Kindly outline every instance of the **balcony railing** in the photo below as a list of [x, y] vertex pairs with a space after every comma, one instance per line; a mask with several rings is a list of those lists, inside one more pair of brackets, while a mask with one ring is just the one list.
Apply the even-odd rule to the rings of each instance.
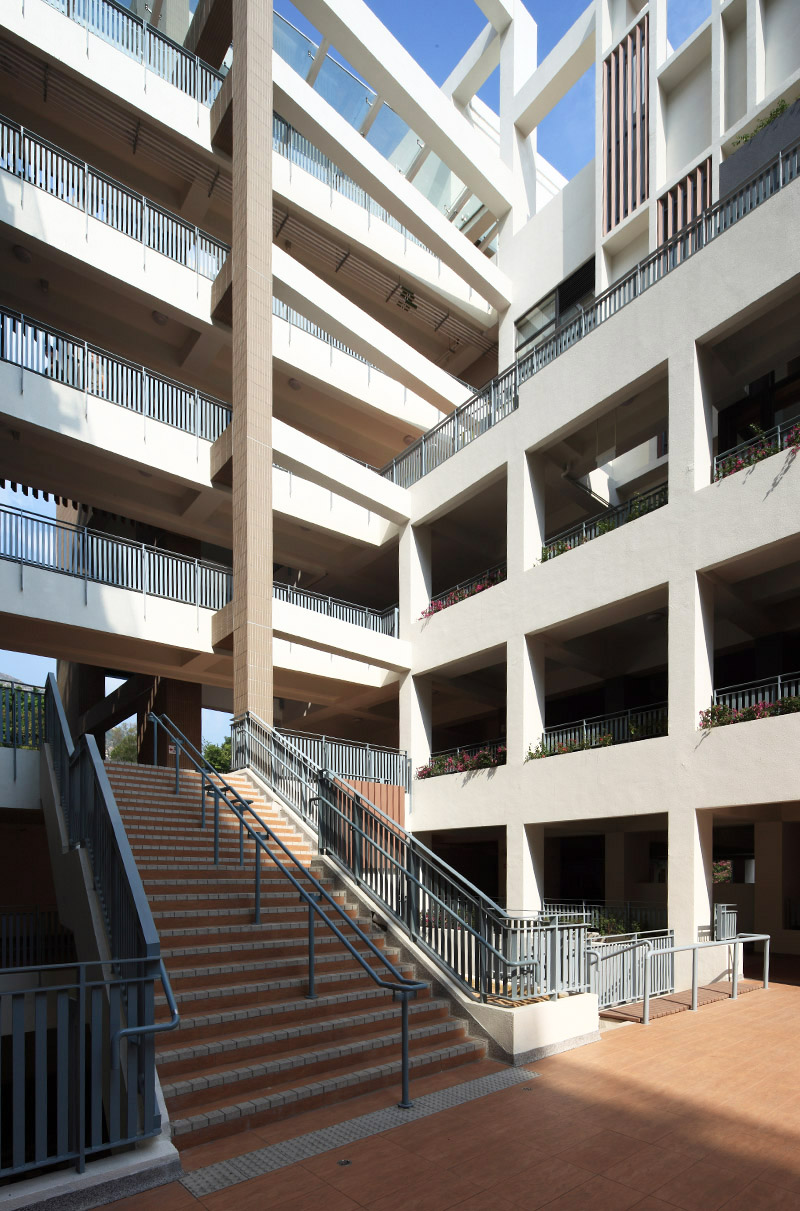
[[668, 500], [668, 485], [664, 483], [648, 491], [633, 497], [622, 505], [608, 510], [597, 517], [583, 522], [562, 531], [550, 539], [542, 548], [542, 563], [595, 539], [667, 504]]
[[546, 728], [540, 741], [529, 757], [544, 757], [599, 747], [603, 747], [667, 735], [668, 724], [667, 703], [660, 703], [655, 705], [586, 718], [572, 723]]
[[464, 581], [433, 597], [421, 616], [425, 618], [430, 617], [455, 604], [504, 581], [507, 575], [507, 566], [504, 561], [476, 576]]
[[99, 531], [0, 505], [0, 558], [19, 563], [21, 580], [23, 567], [38, 567], [94, 583], [100, 583], [141, 593], [143, 597], [154, 596], [217, 611], [231, 599], [232, 575], [230, 568], [109, 535]]
[[735, 711], [747, 710], [763, 703], [774, 704], [785, 698], [800, 697], [800, 672], [779, 674], [775, 677], [728, 686], [714, 691], [714, 705], [727, 707]]
[[85, 214], [87, 225], [90, 218], [109, 226], [127, 237], [208, 279], [214, 280], [230, 252], [229, 246], [137, 193], [6, 118], [0, 118], [0, 168], [23, 182], [46, 192]]
[[35, 687], [20, 685], [10, 681], [0, 681], [0, 747], [19, 749], [40, 749], [45, 739], [44, 689]]
[[66, 16], [144, 66], [146, 70], [168, 82], [197, 101], [199, 105], [210, 107], [220, 90], [224, 77], [221, 73], [160, 32], [143, 17], [134, 16], [127, 7], [113, 0], [46, 0], [50, 5]]
[[593, 331], [793, 181], [800, 172], [800, 143], [795, 143], [778, 155], [745, 183], [712, 206], [675, 236], [661, 245], [620, 280], [600, 295], [579, 316], [555, 332], [553, 336], [500, 374], [448, 417], [430, 430], [382, 469], [381, 475], [406, 488], [443, 463], [472, 440], [498, 423], [517, 408], [519, 386]]
[[272, 305], [273, 315], [298, 328], [335, 349], [369, 366], [372, 370], [377, 370], [364, 357], [357, 353], [348, 346], [330, 334], [324, 329], [286, 304], [273, 296]]
[[753, 437], [714, 457], [714, 481], [719, 480], [753, 465], [774, 454], [790, 448], [795, 452], [800, 451], [800, 416], [761, 432], [757, 432]]
[[405, 751], [393, 748], [346, 740], [340, 738], [276, 727], [277, 732], [288, 739], [307, 759], [322, 769], [344, 778], [401, 786], [410, 791], [410, 761]]
[[460, 746], [432, 753], [428, 762], [416, 770], [415, 777], [421, 780], [455, 773], [470, 772], [481, 769], [492, 768], [505, 764], [507, 754], [505, 738], [499, 738], [471, 745]]
[[0, 306], [0, 360], [176, 428], [211, 442], [220, 436], [231, 420], [231, 409], [222, 401], [145, 368], [19, 313]]
[[0, 969], [17, 968], [74, 962], [77, 958], [73, 933], [62, 925], [58, 911], [54, 909], [3, 906], [0, 910]]
[[273, 114], [273, 149], [311, 175], [366, 210], [369, 214], [402, 234], [406, 240], [428, 251], [424, 244], [350, 178], [332, 161], [280, 116]]
[[661, 930], [667, 928], [667, 906], [639, 901], [589, 900], [583, 899], [565, 900], [545, 899], [543, 903], [543, 911], [554, 913], [561, 919], [570, 918], [586, 921], [591, 928], [609, 936], [616, 925], [621, 927], [618, 932], [641, 932], [645, 930]]
[[384, 610], [380, 611], [277, 582], [273, 582], [273, 597], [322, 615], [368, 629], [384, 635], [397, 637], [399, 633], [398, 606], [392, 606]]

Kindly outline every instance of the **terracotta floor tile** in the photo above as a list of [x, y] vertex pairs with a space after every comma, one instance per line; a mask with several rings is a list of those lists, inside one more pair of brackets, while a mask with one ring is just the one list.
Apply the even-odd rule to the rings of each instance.
[[511, 1186], [514, 1192], [513, 1203], [516, 1211], [535, 1211], [576, 1187], [589, 1181], [593, 1176], [587, 1169], [582, 1169], [566, 1160], [558, 1157], [549, 1157], [538, 1162], [516, 1175]]
[[695, 1162], [692, 1157], [673, 1148], [666, 1148], [648, 1145], [605, 1170], [605, 1176], [624, 1185], [648, 1194], [662, 1186], [672, 1177], [688, 1168]]
[[[503, 1195], [492, 1193], [491, 1204], [487, 1208], [487, 1197], [485, 1192], [479, 1192], [461, 1203], [456, 1204], [450, 1211], [518, 1211], [516, 1204], [507, 1200]], [[402, 1207], [392, 1208], [387, 1207], [382, 1211], [402, 1211]]]
[[[434, 1175], [428, 1174], [415, 1177], [412, 1171], [403, 1183], [389, 1193], [383, 1195], [374, 1201], [364, 1204], [371, 1211], [442, 1211], [462, 1205], [463, 1201], [472, 1197], [475, 1185], [453, 1172], [440, 1172]], [[486, 1204], [484, 1195], [484, 1211]]]
[[142, 1193], [111, 1203], [115, 1211], [200, 1211], [202, 1205], [178, 1182], [173, 1182]]
[[263, 1148], [265, 1143], [255, 1132], [243, 1132], [236, 1135], [221, 1138], [193, 1148], [182, 1150], [181, 1160], [184, 1171], [188, 1172], [232, 1157]]
[[[331, 1151], [302, 1163], [309, 1173], [357, 1201], [360, 1205], [365, 1206], [403, 1191], [413, 1180], [413, 1192], [419, 1190], [427, 1179], [433, 1184], [445, 1175], [442, 1168], [379, 1137], [372, 1138]], [[340, 1165], [342, 1160], [350, 1161], [347, 1165]]]
[[800, 1193], [790, 1191], [773, 1184], [758, 1179], [747, 1185], [738, 1195], [724, 1205], [725, 1211], [800, 1211]]
[[639, 1141], [615, 1131], [601, 1131], [577, 1146], [571, 1144], [562, 1149], [556, 1149], [557, 1153], [563, 1156], [568, 1149], [568, 1159], [572, 1163], [593, 1173], [603, 1173], [613, 1166], [634, 1156], [648, 1146]]
[[711, 1165], [703, 1161], [699, 1161], [672, 1178], [653, 1192], [660, 1198], [688, 1211], [717, 1211], [741, 1189], [742, 1182], [739, 1175], [717, 1165]]
[[576, 1187], [547, 1204], [547, 1211], [626, 1211], [640, 1201], [640, 1193], [600, 1176], [596, 1176]]
[[290, 1201], [313, 1194], [319, 1199], [318, 1207], [327, 1207], [327, 1196], [336, 1193], [333, 1189], [300, 1165], [293, 1165], [204, 1196], [202, 1202], [207, 1211], [264, 1211], [266, 1207], [286, 1208]]

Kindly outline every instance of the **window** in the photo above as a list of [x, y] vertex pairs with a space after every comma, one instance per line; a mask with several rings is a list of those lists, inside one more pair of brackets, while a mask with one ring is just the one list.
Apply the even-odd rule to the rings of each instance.
[[593, 257], [561, 283], [558, 287], [526, 312], [515, 324], [517, 339], [516, 352], [528, 351], [553, 335], [555, 331], [579, 315], [582, 309], [594, 299], [595, 277], [595, 267]]

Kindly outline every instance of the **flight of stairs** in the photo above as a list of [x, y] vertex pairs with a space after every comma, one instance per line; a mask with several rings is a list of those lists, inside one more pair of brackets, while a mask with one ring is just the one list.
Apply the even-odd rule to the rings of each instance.
[[[177, 1147], [187, 1147], [386, 1086], [400, 1086], [400, 1005], [367, 974], [323, 923], [316, 924], [316, 1000], [308, 1000], [308, 909], [296, 889], [267, 858], [262, 861], [262, 920], [254, 925], [254, 843], [246, 841], [244, 867], [239, 865], [238, 823], [222, 805], [219, 867], [213, 866], [213, 812], [209, 804], [205, 832], [200, 827], [200, 775], [182, 771], [180, 794], [174, 795], [174, 771], [109, 762], [106, 767], [149, 900], [181, 1018], [178, 1030], [156, 1036], [157, 1067]], [[429, 988], [410, 1002], [411, 1079], [484, 1058], [486, 1044], [467, 1035], [464, 1022], [451, 1016], [448, 1001], [434, 998]], [[406, 976], [416, 975], [385, 942], [385, 937], [334, 882], [302, 833], [241, 774], [228, 777], [264, 820]], [[157, 1019], [169, 1018], [164, 996], [157, 996]], [[362, 949], [370, 965], [387, 975], [376, 956]]]

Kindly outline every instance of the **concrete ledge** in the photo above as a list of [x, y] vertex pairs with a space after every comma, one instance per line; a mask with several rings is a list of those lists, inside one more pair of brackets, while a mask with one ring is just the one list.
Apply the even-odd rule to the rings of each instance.
[[600, 1040], [598, 1001], [596, 994], [586, 993], [562, 997], [555, 1001], [545, 1001], [509, 1008], [494, 1005], [464, 1002], [462, 1007], [495, 1045], [492, 1049], [493, 1057], [518, 1066]]
[[10, 1211], [34, 1206], [43, 1211], [86, 1211], [177, 1180], [183, 1171], [176, 1148], [163, 1136], [147, 1145], [143, 1145], [134, 1151], [90, 1162], [82, 1175], [70, 1169], [31, 1178], [0, 1191], [0, 1209]]

